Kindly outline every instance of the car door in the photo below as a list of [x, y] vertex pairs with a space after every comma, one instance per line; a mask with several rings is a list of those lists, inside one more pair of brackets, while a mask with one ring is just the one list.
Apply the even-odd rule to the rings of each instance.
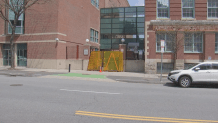
[[[200, 64], [200, 65], [195, 67], [192, 72], [192, 77], [193, 81], [200, 82], [210, 82], [211, 80], [211, 71], [210, 73], [211, 68], [211, 64], [210, 63], [206, 63], [204, 64]], [[195, 70], [195, 68], [199, 68], [199, 70]]]
[[218, 82], [218, 63], [212, 63], [211, 76], [211, 81], [214, 82]]

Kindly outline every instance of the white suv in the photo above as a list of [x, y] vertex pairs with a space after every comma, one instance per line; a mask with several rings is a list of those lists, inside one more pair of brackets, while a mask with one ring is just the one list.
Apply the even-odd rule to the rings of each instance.
[[168, 79], [173, 82], [180, 85], [182, 87], [189, 87], [192, 83], [199, 82], [218, 82], [218, 62], [203, 62], [187, 70], [177, 70], [171, 71], [168, 75]]

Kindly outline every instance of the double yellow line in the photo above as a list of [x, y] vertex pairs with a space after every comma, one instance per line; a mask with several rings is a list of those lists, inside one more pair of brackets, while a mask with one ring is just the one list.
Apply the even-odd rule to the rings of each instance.
[[209, 120], [205, 120], [189, 119], [183, 119], [171, 118], [155, 117], [140, 116], [124, 115], [115, 114], [101, 113], [94, 112], [80, 111], [76, 111], [75, 115], [80, 115], [96, 117], [111, 118], [116, 119], [133, 120], [144, 121], [161, 122], [165, 122], [182, 123], [218, 123], [218, 121]]

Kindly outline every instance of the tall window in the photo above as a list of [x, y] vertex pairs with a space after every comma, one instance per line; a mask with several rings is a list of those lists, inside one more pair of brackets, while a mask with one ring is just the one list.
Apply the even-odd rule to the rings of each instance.
[[99, 32], [93, 29], [90, 29], [90, 41], [98, 43], [98, 34]]
[[[24, 33], [23, 28], [24, 30], [24, 14], [21, 14], [16, 24], [15, 34], [23, 34]], [[12, 24], [14, 23], [14, 19], [15, 15], [13, 11], [9, 9], [9, 11], [8, 15], [9, 19]], [[12, 33], [12, 29], [10, 25], [8, 23], [8, 34], [11, 34]], [[19, 9], [19, 4], [23, 4], [21, 3], [17, 2], [19, 3], [14, 4], [15, 9], [17, 5]]]
[[175, 40], [176, 42], [175, 37], [177, 36], [173, 33], [157, 33], [156, 37], [157, 36], [156, 40], [157, 38], [156, 43], [156, 51], [159, 52], [161, 51], [161, 40], [164, 40], [165, 42], [165, 47], [164, 51], [167, 52], [172, 52], [173, 50], [173, 45], [175, 45]]
[[218, 18], [218, 0], [208, 0], [208, 18]]
[[169, 18], [169, 0], [157, 0], [157, 17], [160, 18]]
[[91, 0], [92, 5], [93, 5], [97, 8], [99, 8], [99, 0]]
[[194, 12], [195, 14], [195, 0], [182, 0], [182, 17], [185, 18], [194, 18], [195, 17]]
[[203, 34], [201, 33], [185, 33], [184, 36], [184, 51], [187, 53], [199, 53], [203, 52]]
[[216, 33], [215, 36], [215, 52], [217, 52], [218, 54], [218, 33]]

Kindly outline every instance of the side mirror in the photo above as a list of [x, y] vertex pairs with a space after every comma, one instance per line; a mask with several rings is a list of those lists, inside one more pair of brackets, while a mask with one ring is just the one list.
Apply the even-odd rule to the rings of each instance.
[[201, 70], [199, 69], [201, 68], [197, 67], [193, 69], [196, 71]]

